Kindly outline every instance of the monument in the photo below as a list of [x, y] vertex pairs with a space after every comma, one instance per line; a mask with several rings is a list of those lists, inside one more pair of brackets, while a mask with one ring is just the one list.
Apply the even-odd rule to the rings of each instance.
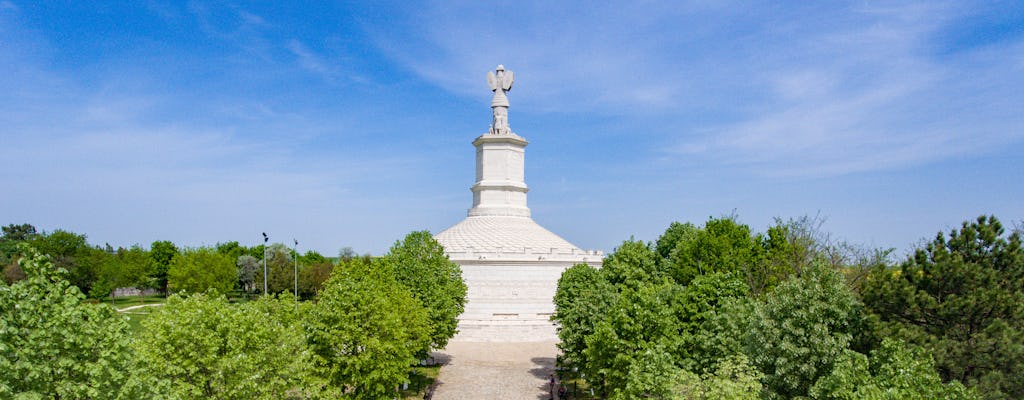
[[452, 341], [521, 342], [557, 340], [556, 331], [550, 317], [554, 310], [553, 299], [559, 277], [564, 269], [578, 263], [600, 266], [604, 254], [599, 251], [584, 251], [536, 223], [527, 205], [527, 187], [524, 174], [526, 140], [511, 131], [508, 118], [509, 101], [506, 93], [511, 90], [515, 75], [500, 65], [486, 76], [493, 94], [491, 105], [493, 117], [490, 129], [472, 142], [476, 149], [476, 182], [471, 188], [474, 202], [465, 219], [435, 236], [452, 261], [460, 265], [468, 288], [468, 302], [459, 322], [459, 333]]

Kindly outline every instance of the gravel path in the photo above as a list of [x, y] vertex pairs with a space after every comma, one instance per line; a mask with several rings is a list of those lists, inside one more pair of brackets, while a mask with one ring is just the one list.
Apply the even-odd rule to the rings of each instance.
[[124, 312], [138, 309], [146, 307], [162, 306], [165, 304], [163, 303], [154, 303], [152, 304], [148, 304], [136, 305], [123, 308], [119, 309], [116, 310], [119, 312]]
[[432, 399], [439, 400], [452, 400], [471, 399], [548, 400], [550, 395], [548, 379], [552, 373], [557, 352], [556, 342], [505, 343], [450, 342], [446, 348], [434, 354], [437, 360], [445, 363], [439, 374]]

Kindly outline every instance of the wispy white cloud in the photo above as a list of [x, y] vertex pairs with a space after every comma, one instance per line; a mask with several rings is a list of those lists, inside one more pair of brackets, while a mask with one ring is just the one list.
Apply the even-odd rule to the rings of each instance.
[[678, 152], [762, 174], [824, 176], [901, 167], [959, 156], [982, 154], [996, 146], [1018, 142], [1023, 115], [1007, 111], [1024, 109], [1024, 100], [1008, 88], [1024, 86], [1020, 64], [1021, 39], [949, 57], [935, 55], [935, 33], [968, 11], [958, 5], [939, 2], [918, 2], [889, 6], [855, 3], [846, 6], [795, 4], [789, 6], [646, 2], [633, 6], [598, 6], [569, 3], [502, 6], [443, 2], [410, 17], [415, 31], [404, 35], [423, 38], [403, 46], [387, 33], [380, 33], [382, 47], [410, 69], [453, 92], [476, 97], [487, 96], [481, 75], [499, 61], [517, 72], [519, 95], [529, 99], [529, 107], [550, 112], [583, 112], [624, 117], [649, 139], [668, 141], [669, 154]]

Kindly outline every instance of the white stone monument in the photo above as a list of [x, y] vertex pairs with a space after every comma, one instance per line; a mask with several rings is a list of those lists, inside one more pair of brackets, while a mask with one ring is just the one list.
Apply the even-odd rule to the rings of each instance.
[[468, 288], [468, 300], [465, 311], [460, 317], [459, 332], [453, 341], [522, 342], [557, 340], [556, 331], [550, 317], [554, 310], [553, 299], [558, 279], [564, 269], [578, 263], [600, 266], [604, 254], [599, 251], [584, 251], [534, 222], [527, 204], [527, 186], [524, 178], [524, 160], [526, 140], [512, 132], [508, 120], [508, 100], [506, 93], [512, 89], [514, 74], [500, 65], [486, 76], [494, 95], [492, 102], [493, 118], [490, 130], [472, 141], [476, 151], [476, 183], [472, 186], [473, 204], [466, 219], [436, 235], [451, 260], [460, 265]]

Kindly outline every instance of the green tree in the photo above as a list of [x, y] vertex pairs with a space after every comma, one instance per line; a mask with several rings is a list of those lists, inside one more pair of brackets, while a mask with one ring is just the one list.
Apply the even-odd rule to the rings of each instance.
[[231, 291], [237, 280], [237, 271], [233, 261], [229, 256], [221, 254], [210, 248], [187, 249], [173, 258], [168, 269], [168, 287], [170, 291], [176, 292], [183, 291], [189, 293], [200, 293], [212, 290], [223, 294]]
[[784, 399], [807, 395], [809, 388], [821, 377], [831, 373], [836, 360], [849, 347], [853, 334], [860, 324], [861, 306], [854, 294], [846, 287], [843, 277], [836, 271], [824, 268], [817, 268], [806, 271], [802, 276], [792, 278], [781, 284], [765, 298], [765, 302], [756, 306], [746, 345], [746, 353], [751, 360], [765, 375], [764, 382], [768, 390]]
[[[295, 276], [295, 266], [291, 248], [288, 247], [281, 243], [274, 243], [267, 247], [266, 254], [267, 279], [269, 292], [274, 293], [287, 292], [291, 293], [293, 291]], [[256, 286], [262, 289], [263, 283], [262, 265], [256, 276]]]
[[361, 259], [354, 259], [335, 268], [323, 291], [304, 324], [307, 343], [311, 352], [311, 364], [317, 376], [336, 388], [340, 388], [350, 397], [360, 399], [381, 399], [394, 397], [397, 386], [406, 381], [412, 364], [417, 361], [416, 353], [430, 343], [430, 326], [426, 310], [403, 286], [398, 284], [379, 260], [372, 263]]
[[23, 246], [24, 256], [20, 262], [26, 278], [9, 286], [0, 281], [0, 383], [0, 398], [24, 398], [115, 399], [124, 395], [123, 388], [129, 380], [130, 358], [127, 321], [108, 306], [87, 304], [81, 291], [66, 280], [66, 271], [54, 267], [49, 258]]
[[592, 334], [597, 323], [605, 317], [612, 306], [617, 301], [615, 288], [605, 280], [599, 270], [587, 264], [577, 264], [563, 271], [559, 279], [554, 299], [555, 311], [552, 319], [558, 323], [559, 348], [562, 353], [558, 360], [559, 365], [566, 371], [578, 371], [584, 369], [589, 364], [585, 356], [586, 338]]
[[687, 223], [683, 224], [678, 222], [672, 222], [663, 234], [657, 239], [655, 248], [657, 252], [662, 259], [669, 259], [672, 255], [679, 243], [691, 242], [699, 229], [691, 223]]
[[263, 297], [252, 303], [230, 304], [222, 294], [193, 294], [187, 298], [171, 295], [166, 305], [152, 313], [143, 323], [143, 330], [135, 344], [137, 361], [143, 383], [168, 398], [193, 399], [277, 399], [288, 398], [308, 383], [302, 329], [290, 298]]
[[882, 399], [891, 400], [914, 399], [942, 399], [953, 400], [978, 398], [975, 394], [956, 381], [944, 385], [935, 369], [932, 357], [922, 349], [908, 346], [902, 341], [887, 338], [883, 340], [879, 348], [872, 352], [870, 360], [862, 354], [849, 350], [845, 351], [837, 360], [831, 374], [823, 377], [810, 389], [811, 398], [826, 400]]
[[179, 250], [171, 241], [154, 241], [150, 247], [150, 254], [155, 263], [155, 270], [153, 276], [156, 289], [166, 294], [167, 292], [167, 275], [171, 262], [175, 256], [179, 254]]
[[687, 365], [689, 370], [699, 372], [711, 371], [722, 360], [744, 354], [746, 337], [753, 323], [755, 300], [744, 297], [720, 299], [718, 306], [704, 315], [704, 321], [694, 335], [692, 351], [688, 355]]
[[[716, 339], [710, 339], [702, 335], [704, 329], [708, 328], [707, 323], [713, 318], [717, 318], [718, 311], [727, 304], [747, 297], [749, 290], [737, 273], [714, 273], [696, 277], [682, 291], [681, 295], [673, 300], [671, 304], [679, 324], [680, 343], [682, 347], [676, 352], [682, 359], [678, 361], [684, 368], [698, 372], [708, 370], [723, 358], [735, 355], [732, 351], [719, 353], [711, 351], [708, 345], [716, 343]], [[735, 338], [739, 332], [745, 332], [745, 330], [721, 332], [727, 338]]]
[[104, 261], [101, 265], [98, 272], [98, 279], [93, 289], [92, 297], [99, 297], [111, 292], [113, 289], [125, 287], [139, 288], [140, 289], [154, 286], [152, 277], [156, 270], [156, 265], [148, 251], [137, 245], [128, 249], [120, 248], [109, 257], [104, 257]]
[[69, 281], [84, 293], [89, 294], [98, 276], [99, 269], [104, 260], [98, 249], [91, 248], [87, 243], [86, 236], [62, 230], [57, 230], [50, 233], [42, 233], [28, 243], [41, 253], [49, 256], [55, 267], [64, 269], [69, 272], [68, 277]]
[[661, 281], [666, 277], [657, 254], [648, 243], [631, 239], [624, 242], [611, 253], [606, 256], [603, 262], [601, 272], [608, 282], [618, 287], [625, 286], [634, 286], [646, 282], [654, 282]]
[[745, 356], [739, 354], [720, 360], [710, 372], [700, 375], [685, 370], [680, 373], [677, 381], [674, 399], [699, 400], [755, 400], [761, 398], [762, 388], [760, 381], [762, 374], [756, 368], [751, 365]]
[[315, 298], [322, 291], [324, 284], [329, 277], [334, 268], [334, 264], [326, 260], [320, 261], [312, 261], [299, 270], [299, 292], [300, 298], [307, 299]]
[[757, 240], [751, 233], [749, 227], [736, 222], [733, 217], [708, 220], [702, 229], [693, 230], [682, 235], [672, 250], [669, 260], [671, 275], [679, 284], [686, 285], [697, 276], [716, 272], [744, 274], [760, 262], [763, 255]]
[[673, 391], [682, 372], [674, 363], [674, 357], [662, 348], [657, 346], [643, 350], [638, 353], [629, 365], [622, 390], [614, 390], [609, 398], [614, 400], [647, 399], [674, 399]]
[[319, 253], [313, 250], [307, 250], [307, 252], [299, 256], [299, 260], [300, 264], [311, 265], [311, 264], [329, 262], [329, 260], [325, 257]]
[[0, 266], [7, 266], [12, 265], [17, 266], [15, 257], [19, 252], [17, 245], [20, 243], [29, 241], [35, 239], [38, 235], [38, 233], [33, 225], [25, 223], [18, 225], [10, 224], [1, 228], [2, 232], [0, 235]]
[[255, 293], [258, 289], [257, 280], [257, 276], [262, 274], [262, 267], [260, 261], [256, 258], [246, 254], [238, 257], [236, 261], [239, 288], [248, 293]]
[[218, 243], [215, 246], [217, 252], [228, 256], [232, 258], [232, 259], [236, 259], [240, 256], [247, 254], [248, 250], [246, 247], [242, 246], [236, 241], [228, 241], [230, 242]]
[[983, 216], [972, 222], [964, 222], [960, 229], [952, 230], [948, 237], [940, 232], [932, 242], [919, 249], [895, 270], [878, 266], [862, 289], [865, 303], [881, 322], [879, 336], [894, 336], [923, 347], [936, 357], [936, 365], [943, 380], [957, 380], [975, 389], [987, 399], [1009, 399], [1024, 398], [1024, 380], [1019, 379], [1020, 371], [1024, 370], [1024, 250], [1019, 232], [1006, 235], [1000, 222], [993, 216]]
[[398, 283], [405, 287], [426, 308], [430, 325], [430, 343], [417, 352], [419, 357], [426, 357], [431, 349], [443, 348], [457, 332], [458, 316], [463, 312], [466, 301], [467, 287], [463, 280], [460, 267], [448, 259], [442, 246], [426, 230], [409, 233], [402, 241], [395, 243], [383, 258], [384, 264], [388, 266]]
[[[600, 392], [612, 396], [624, 396], [633, 364], [645, 361], [637, 356], [645, 351], [654, 350], [668, 352], [674, 363], [681, 359], [679, 352], [685, 333], [681, 331], [682, 324], [673, 304], [681, 297], [682, 288], [667, 280], [660, 283], [642, 283], [635, 287], [626, 287], [618, 294], [616, 304], [608, 311], [606, 317], [595, 325], [594, 333], [585, 338], [586, 348], [583, 355], [587, 363], [583, 370], [589, 383], [597, 387]], [[652, 374], [659, 375], [672, 371], [647, 371]]]

